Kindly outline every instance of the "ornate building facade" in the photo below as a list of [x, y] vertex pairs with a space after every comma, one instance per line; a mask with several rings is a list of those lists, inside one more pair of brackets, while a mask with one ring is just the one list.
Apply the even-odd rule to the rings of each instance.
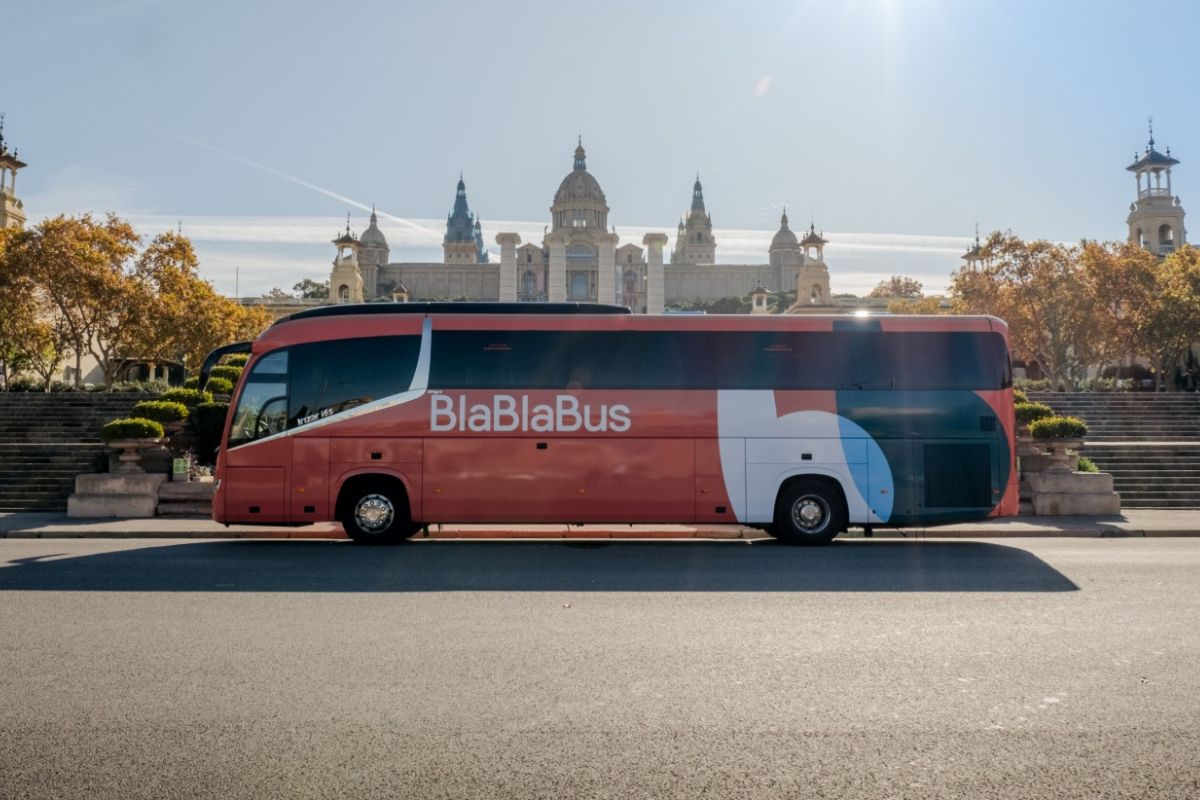
[[0, 228], [11, 227], [23, 227], [26, 220], [22, 201], [17, 198], [15, 191], [15, 178], [18, 171], [27, 165], [20, 161], [16, 150], [10, 151], [4, 137], [4, 116], [0, 113]]
[[1164, 154], [1156, 150], [1151, 123], [1148, 143], [1143, 153], [1135, 155], [1135, 159], [1126, 169], [1135, 175], [1137, 182], [1137, 198], [1131, 205], [1127, 220], [1129, 241], [1140, 245], [1162, 258], [1186, 244], [1185, 213], [1179, 197], [1173, 194], [1171, 183], [1171, 168], [1181, 162], [1171, 156], [1169, 146]]
[[610, 208], [600, 184], [587, 168], [586, 152], [580, 140], [573, 156], [572, 168], [561, 181], [550, 205], [550, 223], [541, 242], [523, 243], [516, 232], [499, 232], [495, 240], [500, 246], [500, 264], [489, 261], [479, 218], [470, 209], [461, 175], [443, 239], [442, 263], [389, 263], [387, 243], [373, 212], [364, 234], [355, 237], [348, 226], [333, 242], [337, 250], [330, 279], [331, 296], [336, 303], [395, 299], [457, 299], [491, 301], [616, 302], [642, 312], [658, 313], [668, 305], [746, 296], [759, 287], [771, 292], [800, 290], [802, 304], [825, 307], [830, 301], [829, 273], [824, 261], [825, 240], [812, 226], [802, 241], [789, 228], [786, 212], [769, 249], [766, 264], [716, 264], [716, 243], [698, 175], [694, 184], [690, 212], [681, 220], [668, 264], [663, 258], [668, 236], [650, 232], [639, 242], [622, 242], [609, 221]]

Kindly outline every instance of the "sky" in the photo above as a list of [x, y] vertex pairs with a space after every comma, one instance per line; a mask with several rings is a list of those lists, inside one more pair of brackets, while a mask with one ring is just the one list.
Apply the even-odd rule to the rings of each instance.
[[349, 214], [360, 232], [374, 203], [394, 261], [440, 261], [440, 241], [460, 170], [491, 250], [500, 229], [539, 241], [556, 187], [569, 168], [578, 135], [611, 207], [609, 219], [625, 242], [654, 229], [672, 235], [700, 173], [722, 263], [761, 263], [785, 204], [794, 229], [814, 224], [832, 242], [825, 252], [834, 291], [863, 293], [889, 274], [912, 275], [932, 290], [944, 289], [978, 222], [984, 232], [1007, 228], [1028, 239], [1120, 239], [1136, 184], [1125, 168], [1147, 141], [1147, 117], [1153, 115], [1156, 144], [1181, 160], [1172, 182], [1187, 208], [1191, 185], [1200, 189], [1200, 109], [1190, 93], [1200, 69], [1200, 3], [1090, 0], [886, 0], [548, 3], [183, 0], [59, 0], [6, 7], [0, 53], [10, 75], [0, 96], [7, 140], [28, 164], [16, 182], [31, 222], [60, 213], [116, 212], [148, 236], [179, 224], [196, 245], [204, 274], [221, 292], [251, 295], [304, 278], [327, 279], [335, 234]]

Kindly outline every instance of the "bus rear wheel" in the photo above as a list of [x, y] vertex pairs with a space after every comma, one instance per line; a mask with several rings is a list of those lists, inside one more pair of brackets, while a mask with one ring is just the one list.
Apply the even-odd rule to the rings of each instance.
[[397, 544], [411, 537], [418, 528], [411, 522], [406, 494], [398, 483], [390, 481], [371, 481], [357, 484], [342, 492], [340, 520], [347, 535], [355, 542], [361, 544]]
[[847, 518], [844, 500], [839, 490], [826, 481], [813, 479], [801, 479], [793, 482], [784, 487], [777, 500], [773, 533], [778, 540], [789, 544], [812, 545], [822, 545], [830, 543], [836, 535], [846, 528]]

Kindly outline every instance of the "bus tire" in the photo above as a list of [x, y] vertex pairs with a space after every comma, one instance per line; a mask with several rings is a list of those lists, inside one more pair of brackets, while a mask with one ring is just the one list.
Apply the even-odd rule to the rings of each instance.
[[787, 544], [810, 545], [824, 545], [832, 541], [835, 536], [846, 528], [848, 516], [844, 497], [839, 487], [833, 481], [817, 478], [802, 478], [788, 483], [782, 488], [777, 499], [773, 533], [778, 540]]
[[356, 481], [343, 488], [339, 501], [339, 520], [348, 536], [357, 544], [398, 544], [410, 538], [419, 528], [411, 521], [407, 496], [402, 484], [394, 479], [379, 478]]

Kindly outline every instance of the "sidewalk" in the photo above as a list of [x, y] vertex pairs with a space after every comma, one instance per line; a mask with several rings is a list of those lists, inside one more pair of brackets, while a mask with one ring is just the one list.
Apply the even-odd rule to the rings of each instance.
[[[201, 517], [159, 517], [147, 519], [84, 520], [69, 518], [62, 512], [0, 513], [0, 538], [271, 538], [346, 539], [339, 524], [325, 523], [302, 527], [270, 526], [223, 526]], [[877, 529], [875, 538], [986, 538], [1041, 537], [1200, 536], [1200, 510], [1127, 509], [1119, 516], [1038, 517], [1026, 516], [926, 528]], [[430, 526], [430, 539], [722, 539], [749, 540], [769, 538], [768, 534], [750, 527], [727, 525], [635, 525], [601, 524], [593, 525], [464, 525]], [[864, 532], [857, 527], [841, 537], [861, 538]]]

